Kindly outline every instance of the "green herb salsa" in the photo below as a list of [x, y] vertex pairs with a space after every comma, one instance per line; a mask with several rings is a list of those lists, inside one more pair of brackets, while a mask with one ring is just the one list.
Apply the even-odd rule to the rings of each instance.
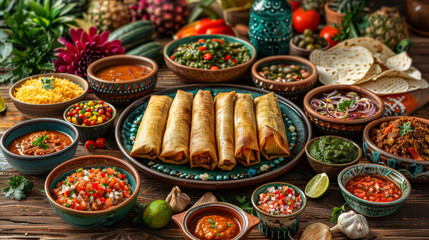
[[348, 163], [354, 160], [358, 157], [358, 149], [352, 142], [345, 140], [328, 136], [323, 136], [313, 142], [309, 147], [309, 154], [317, 160], [324, 163], [333, 164], [341, 164]]
[[240, 42], [229, 42], [222, 38], [218, 39], [214, 38], [212, 39], [200, 39], [196, 42], [181, 45], [175, 49], [170, 57], [172, 60], [182, 65], [185, 65], [189, 67], [196, 68], [214, 70], [229, 68], [246, 62], [251, 59], [251, 55], [248, 49]]

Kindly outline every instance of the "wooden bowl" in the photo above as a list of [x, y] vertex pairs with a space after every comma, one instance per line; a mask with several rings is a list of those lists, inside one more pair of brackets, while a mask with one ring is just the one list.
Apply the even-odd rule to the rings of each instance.
[[[203, 35], [199, 35], [186, 37], [174, 40], [167, 44], [164, 49], [164, 59], [167, 66], [173, 72], [184, 80], [189, 82], [210, 83], [214, 83], [229, 82], [237, 79], [246, 74], [256, 58], [256, 51], [254, 47], [249, 43], [241, 39], [232, 36], [226, 35], [205, 34]], [[238, 42], [243, 44], [249, 51], [252, 56], [250, 60], [246, 62], [229, 68], [214, 70], [202, 69], [190, 67], [177, 63], [169, 58], [174, 49], [178, 47], [179, 45], [198, 41], [198, 39], [211, 39], [213, 38], [223, 38], [230, 42]]]
[[[377, 127], [384, 122], [394, 121], [402, 116], [392, 116], [378, 119], [367, 124], [363, 132], [363, 151], [365, 156], [372, 162], [378, 164], [385, 165], [399, 171], [409, 179], [413, 183], [429, 183], [429, 161], [419, 161], [398, 156], [387, 152], [377, 147], [376, 143], [373, 143], [370, 137], [370, 131], [375, 127]], [[421, 118], [413, 117], [415, 119], [420, 122], [429, 126], [429, 120]]]
[[[125, 161], [111, 156], [95, 155], [89, 155], [76, 158], [63, 163], [51, 171], [51, 173], [47, 176], [44, 187], [46, 196], [51, 206], [58, 215], [66, 222], [76, 227], [83, 228], [97, 228], [111, 225], [123, 218], [133, 209], [136, 202], [140, 186], [140, 177], [138, 172], [132, 165]], [[81, 168], [85, 169], [90, 168], [100, 168], [103, 167], [115, 167], [126, 175], [133, 190], [131, 196], [123, 202], [116, 206], [105, 210], [95, 211], [85, 211], [72, 209], [64, 206], [58, 203], [54, 200], [52, 190], [58, 182], [64, 180], [64, 178], [78, 169]]]
[[326, 135], [328, 136], [339, 139], [345, 140], [352, 143], [358, 150], [358, 156], [352, 161], [347, 163], [341, 164], [333, 164], [322, 162], [314, 158], [309, 152], [309, 148], [312, 143], [320, 138], [321, 136], [312, 139], [312, 140], [308, 141], [305, 147], [305, 151], [306, 153], [307, 159], [313, 169], [316, 173], [324, 173], [324, 172], [332, 179], [336, 179], [339, 173], [345, 168], [352, 165], [356, 164], [362, 157], [363, 153], [362, 149], [358, 144], [351, 140], [343, 137], [336, 136], [330, 135]]
[[[155, 88], [157, 79], [158, 65], [154, 60], [145, 57], [130, 55], [115, 55], [99, 59], [94, 62], [88, 67], [87, 72], [89, 85], [93, 90], [98, 98], [109, 102], [115, 105], [126, 105], [141, 97], [151, 93]], [[142, 65], [152, 70], [149, 74], [137, 79], [126, 81], [109, 81], [98, 78], [95, 74], [104, 69], [118, 65]]]
[[[312, 88], [314, 87], [317, 82], [317, 69], [315, 65], [308, 60], [300, 57], [284, 55], [277, 56], [272, 56], [263, 58], [254, 63], [251, 69], [252, 79], [255, 85], [260, 88], [270, 91], [272, 91], [287, 98], [291, 100], [297, 100], [300, 98]], [[258, 70], [264, 65], [270, 64], [268, 63], [282, 63], [300, 65], [306, 68], [311, 70], [312, 74], [308, 77], [302, 80], [293, 82], [279, 82], [264, 78], [258, 74]]]
[[[296, 35], [290, 39], [290, 55], [295, 56], [296, 56], [308, 59], [310, 55], [313, 50], [308, 50], [304, 48], [298, 47], [298, 46], [294, 44], [294, 39], [299, 38], [300, 38], [304, 35], [303, 34], [299, 34], [297, 35]], [[329, 47], [329, 42], [325, 39], [321, 37], [317, 34], [313, 34], [313, 37], [323, 39], [321, 40], [325, 42], [325, 47], [320, 48], [322, 49], [317, 49], [323, 51], [328, 49]]]
[[[384, 104], [381, 98], [372, 92], [359, 86], [347, 85], [324, 85], [316, 88], [308, 92], [304, 98], [304, 111], [306, 115], [313, 124], [323, 132], [328, 134], [345, 136], [346, 137], [360, 137], [365, 126], [372, 121], [382, 117], [384, 110]], [[362, 119], [341, 119], [333, 118], [319, 114], [311, 107], [310, 102], [312, 98], [322, 95], [323, 93], [335, 91], [333, 90], [344, 91], [352, 91], [357, 93], [361, 96], [365, 96], [375, 103], [378, 109], [374, 116]]]
[[[31, 76], [23, 79], [12, 85], [9, 91], [9, 95], [13, 103], [20, 112], [25, 116], [29, 118], [37, 118], [46, 117], [57, 118], [61, 118], [62, 114], [66, 108], [70, 105], [80, 101], [86, 97], [89, 87], [88, 82], [84, 79], [78, 76], [70, 74], [64, 73], [48, 73], [44, 74], [40, 74]], [[16, 89], [20, 87], [28, 80], [32, 78], [36, 79], [40, 77], [50, 77], [52, 76], [58, 78], [65, 78], [78, 85], [82, 88], [84, 92], [79, 96], [73, 99], [63, 102], [59, 103], [47, 104], [33, 104], [27, 103], [17, 100], [14, 96]]]
[[187, 240], [198, 240], [199, 238], [195, 237], [192, 233], [194, 226], [197, 220], [204, 216], [213, 214], [220, 215], [228, 216], [236, 219], [240, 226], [240, 233], [235, 237], [231, 240], [241, 240], [246, 239], [251, 230], [259, 223], [259, 219], [256, 217], [248, 214], [238, 207], [229, 203], [219, 202], [214, 203], [208, 203], [199, 205], [194, 207], [187, 211], [173, 216], [172, 219], [179, 227], [182, 233], [183, 237]]

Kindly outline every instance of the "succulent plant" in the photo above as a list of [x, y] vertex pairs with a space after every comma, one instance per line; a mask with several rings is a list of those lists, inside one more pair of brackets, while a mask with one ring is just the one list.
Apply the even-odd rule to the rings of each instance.
[[91, 27], [88, 33], [80, 28], [76, 30], [70, 28], [70, 34], [72, 42], [66, 41], [68, 40], [62, 37], [57, 40], [64, 45], [64, 48], [58, 48], [56, 54], [59, 59], [54, 61], [55, 68], [56, 72], [69, 73], [86, 78], [87, 74], [86, 70], [91, 63], [101, 58], [113, 55], [121, 54], [125, 54], [125, 49], [122, 45], [120, 40], [108, 41], [109, 32], [105, 31], [98, 35], [96, 27]]

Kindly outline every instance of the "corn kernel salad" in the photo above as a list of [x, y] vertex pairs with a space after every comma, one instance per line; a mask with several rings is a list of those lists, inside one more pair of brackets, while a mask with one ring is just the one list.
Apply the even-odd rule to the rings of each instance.
[[293, 189], [286, 186], [272, 187], [268, 187], [265, 192], [260, 194], [259, 197], [258, 208], [269, 214], [274, 215], [288, 215], [293, 213], [297, 211], [302, 207], [303, 203], [302, 199], [299, 193]]
[[69, 176], [63, 181], [59, 182], [53, 190], [55, 201], [61, 205], [72, 209], [86, 211], [95, 211], [108, 209], [120, 204], [130, 197], [132, 192], [132, 188], [125, 174], [121, 173], [115, 168], [107, 167], [103, 169], [87, 169], [85, 170], [81, 168]]

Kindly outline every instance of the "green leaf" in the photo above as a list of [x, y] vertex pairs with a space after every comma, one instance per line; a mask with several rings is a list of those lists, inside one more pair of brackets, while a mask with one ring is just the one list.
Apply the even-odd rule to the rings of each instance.
[[44, 144], [43, 141], [47, 139], [46, 132], [45, 130], [41, 136], [32, 142], [33, 147], [34, 146], [38, 146], [43, 149], [47, 149], [49, 148], [48, 145]]
[[343, 100], [339, 103], [338, 108], [338, 110], [342, 111], [346, 111], [346, 107], [348, 109], [352, 108], [355, 104], [355, 99], [350, 99], [352, 100]]
[[204, 12], [204, 10], [201, 6], [208, 7], [215, 1], [213, 0], [201, 0], [192, 10], [189, 14], [187, 19], [189, 24], [197, 20], [200, 15]]
[[336, 223], [338, 219], [339, 215], [340, 215], [345, 212], [346, 212], [345, 207], [347, 204], [348, 203], [344, 203], [341, 207], [338, 207], [334, 206], [333, 210], [332, 210], [330, 222], [332, 222]]
[[400, 135], [403, 136], [407, 134], [407, 132], [413, 132], [413, 129], [410, 124], [411, 124], [410, 122], [406, 122], [401, 126], [400, 127]]
[[237, 203], [244, 204], [246, 201], [246, 196], [245, 195], [241, 196], [237, 195], [236, 197], [235, 195], [235, 199], [239, 202]]
[[49, 11], [46, 11], [41, 5], [36, 2], [31, 1], [31, 2], [28, 3], [30, 7], [31, 10], [35, 12], [38, 16], [48, 17], [49, 15]]
[[214, 9], [209, 6], [199, 6], [204, 10], [202, 11], [208, 15], [210, 19], [219, 19], [220, 17], [218, 13]]
[[8, 182], [9, 186], [4, 188], [3, 190], [3, 194], [7, 197], [8, 197], [14, 200], [18, 200], [18, 201], [26, 197], [27, 196], [25, 195], [30, 193], [34, 185], [31, 181], [27, 179], [22, 176], [14, 176], [10, 178]]

